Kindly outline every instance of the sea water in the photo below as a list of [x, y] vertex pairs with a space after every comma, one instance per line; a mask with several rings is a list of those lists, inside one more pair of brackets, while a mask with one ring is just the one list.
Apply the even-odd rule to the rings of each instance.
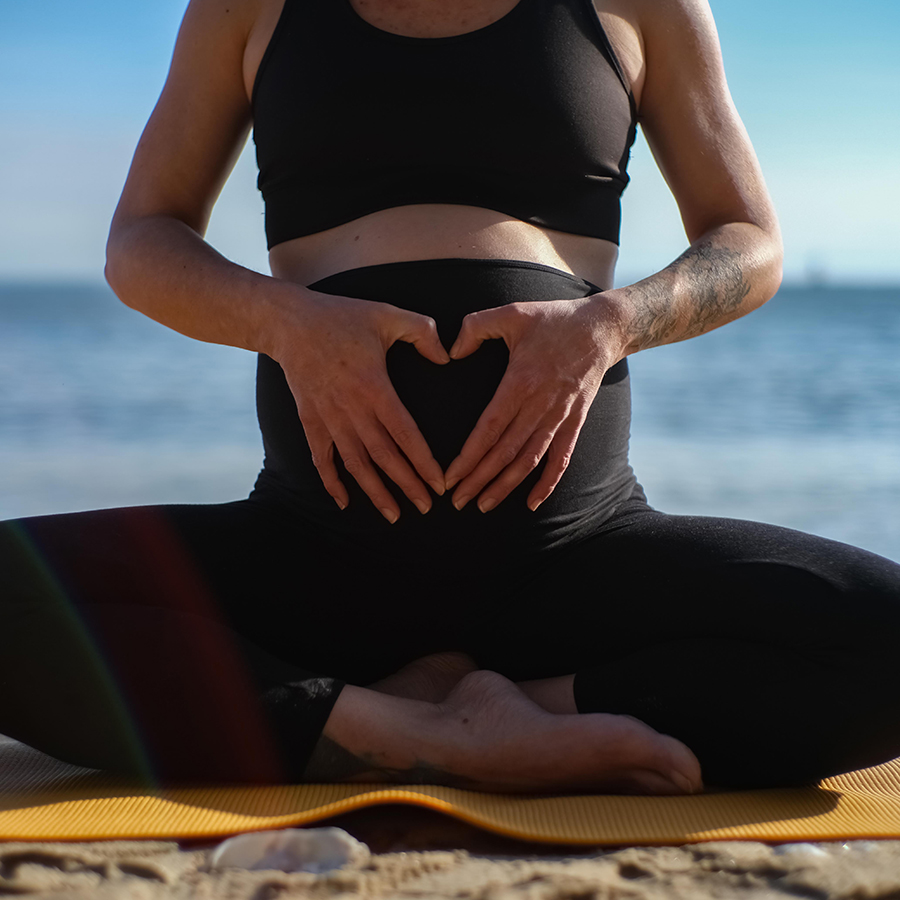
[[[634, 406], [632, 462], [653, 506], [669, 512], [738, 517], [781, 524], [852, 543], [900, 561], [900, 288], [783, 287], [775, 298], [757, 312], [701, 338], [640, 353], [631, 358]], [[262, 448], [254, 413], [255, 357], [247, 351], [192, 341], [121, 305], [104, 285], [6, 285], [0, 285], [0, 518], [148, 503], [227, 501], [247, 496], [261, 464]]]

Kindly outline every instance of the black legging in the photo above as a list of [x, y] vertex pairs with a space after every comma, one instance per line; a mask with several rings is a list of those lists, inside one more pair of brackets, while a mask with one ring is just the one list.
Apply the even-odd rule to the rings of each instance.
[[900, 684], [896, 645], [900, 627], [900, 566], [862, 550], [782, 528], [725, 519], [665, 515], [631, 500], [595, 536], [520, 574], [468, 573], [449, 560], [446, 573], [396, 568], [364, 552], [348, 561], [278, 510], [250, 500], [217, 506], [148, 507], [35, 518], [0, 525], [0, 570], [3, 574], [0, 730], [66, 761], [163, 779], [208, 779], [240, 782], [298, 780], [343, 682], [365, 685], [432, 651], [467, 650], [480, 665], [519, 680], [574, 673], [578, 710], [629, 714], [685, 742], [698, 755], [707, 783], [739, 787], [800, 784], [900, 755]]
[[[649, 508], [627, 462], [629, 402], [627, 365], [619, 363], [604, 377], [562, 481], [536, 514], [525, 509], [525, 498], [540, 469], [486, 516], [471, 503], [458, 513], [444, 496], [424, 518], [394, 486], [403, 514], [391, 527], [345, 472], [351, 506], [338, 511], [312, 466], [293, 398], [276, 363], [261, 356], [258, 380], [259, 413], [266, 449], [265, 468], [250, 499], [222, 505], [150, 507], [35, 518], [0, 525], [0, 731], [71, 762], [159, 778], [259, 781], [298, 780], [344, 682], [366, 686], [424, 655], [443, 650], [466, 650], [482, 666], [522, 680], [574, 673], [578, 710], [629, 714], [683, 741], [698, 755], [707, 783], [736, 786], [799, 784], [900, 755], [900, 688], [895, 643], [900, 631], [900, 566], [865, 551], [782, 528], [732, 520], [664, 515]], [[353, 269], [310, 285], [316, 291], [395, 304], [434, 316], [448, 348], [468, 311], [516, 302], [574, 299], [597, 292], [597, 287], [547, 266], [503, 260], [429, 260]], [[472, 357], [438, 368], [401, 342], [388, 352], [388, 374], [443, 468], [452, 460], [503, 376], [508, 355], [501, 341], [489, 341]]]

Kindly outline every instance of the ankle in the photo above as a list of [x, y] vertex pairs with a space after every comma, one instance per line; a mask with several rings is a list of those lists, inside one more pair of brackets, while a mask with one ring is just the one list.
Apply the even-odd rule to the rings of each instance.
[[438, 704], [398, 697], [359, 687], [347, 686], [343, 690], [331, 713], [304, 774], [305, 781], [369, 781], [446, 783], [444, 776], [448, 760], [446, 716]]
[[534, 702], [548, 712], [556, 714], [575, 714], [579, 712], [575, 701], [574, 686], [575, 674], [563, 676], [518, 682], [517, 686]]
[[467, 674], [477, 669], [475, 662], [465, 653], [454, 651], [447, 651], [429, 655], [415, 660], [391, 675], [367, 686], [370, 689], [404, 698], [437, 702], [443, 701], [460, 680]]

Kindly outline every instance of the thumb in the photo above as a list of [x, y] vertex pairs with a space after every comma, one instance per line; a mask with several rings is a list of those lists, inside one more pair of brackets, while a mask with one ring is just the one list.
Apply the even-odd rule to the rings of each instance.
[[455, 359], [461, 359], [473, 353], [486, 339], [503, 338], [507, 337], [502, 329], [505, 307], [500, 307], [470, 313], [464, 317], [459, 333], [450, 351], [450, 358]]
[[447, 363], [451, 360], [439, 337], [435, 319], [406, 310], [397, 310], [401, 315], [399, 321], [399, 332], [394, 339], [413, 344], [418, 352], [423, 356], [433, 362], [442, 365]]

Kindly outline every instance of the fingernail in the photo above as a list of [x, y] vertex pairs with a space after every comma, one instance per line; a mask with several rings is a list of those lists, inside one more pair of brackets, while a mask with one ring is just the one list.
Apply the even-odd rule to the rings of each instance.
[[452, 489], [459, 481], [459, 477], [455, 477], [445, 481], [445, 487], [448, 491]]
[[436, 480], [434, 481], [430, 481], [429, 483], [433, 490], [440, 496], [444, 494], [445, 490], [445, 485], [441, 482]]
[[465, 505], [471, 498], [471, 496], [463, 496], [453, 501], [453, 504], [457, 510], [461, 510]]
[[337, 498], [333, 498], [341, 510], [343, 510], [346, 508], [346, 504], [344, 504], [341, 500]]
[[479, 503], [479, 508], [483, 514], [493, 509], [497, 505], [496, 500], [489, 498]]
[[380, 511], [388, 521], [392, 524], [396, 522], [399, 517], [394, 511], [388, 508], [380, 508]]
[[529, 508], [533, 513], [540, 506], [543, 501], [534, 501], [527, 504]]
[[421, 500], [415, 500], [414, 502], [419, 510], [423, 515], [428, 512], [430, 508], [430, 504], [425, 501]]

